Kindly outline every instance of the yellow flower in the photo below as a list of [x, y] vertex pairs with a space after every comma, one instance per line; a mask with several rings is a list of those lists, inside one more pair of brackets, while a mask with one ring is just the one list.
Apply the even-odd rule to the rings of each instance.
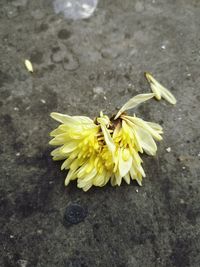
[[[62, 123], [58, 128], [51, 132], [50, 136], [55, 137], [50, 142], [51, 145], [60, 146], [51, 152], [54, 160], [65, 160], [60, 169], [70, 169], [65, 180], [65, 186], [72, 180], [77, 179], [78, 187], [86, 191], [93, 185], [98, 186], [104, 186], [109, 180], [112, 173], [113, 166], [112, 159], [112, 155], [104, 141], [104, 137], [99, 124], [95, 124], [90, 118], [82, 116], [72, 116], [56, 113], [51, 113], [51, 117]], [[108, 117], [105, 115], [103, 119], [109, 121]]]
[[70, 116], [58, 113], [51, 113], [51, 117], [62, 124], [49, 134], [54, 138], [50, 141], [50, 145], [59, 146], [51, 153], [54, 160], [64, 160], [61, 169], [66, 169], [68, 172], [65, 182], [66, 187], [71, 180], [77, 179], [77, 186], [85, 191], [89, 190], [93, 185], [101, 187], [105, 185], [110, 180], [113, 186], [117, 185], [120, 186], [123, 178], [129, 185], [131, 180], [135, 180], [142, 186], [142, 180], [145, 175], [142, 165], [142, 161], [140, 154], [145, 153], [152, 156], [156, 155], [157, 147], [155, 141], [161, 141], [163, 132], [162, 128], [159, 124], [145, 121], [135, 116], [129, 116], [124, 112], [156, 96], [158, 92], [154, 92], [149, 94], [140, 94], [130, 99], [119, 111], [116, 116], [110, 118], [101, 112], [99, 117], [94, 120], [84, 116]]

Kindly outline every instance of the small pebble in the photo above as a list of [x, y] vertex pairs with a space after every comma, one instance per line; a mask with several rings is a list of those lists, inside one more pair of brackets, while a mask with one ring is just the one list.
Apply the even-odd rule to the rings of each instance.
[[165, 47], [167, 46], [163, 45], [160, 47], [164, 50], [167, 48]]
[[169, 154], [171, 151], [171, 147], [167, 147], [169, 148], [166, 148], [166, 150]]
[[187, 168], [184, 166], [181, 168], [184, 170]]
[[137, 194], [139, 191], [137, 188], [136, 190]]
[[104, 94], [105, 92], [103, 88], [101, 87], [97, 87], [93, 88], [93, 93], [100, 95], [98, 94]]
[[19, 108], [18, 107], [14, 107], [15, 112], [16, 111], [19, 111]]
[[20, 267], [26, 267], [28, 265], [28, 261], [26, 260], [21, 259], [16, 262], [18, 263]]
[[39, 100], [41, 101], [41, 103], [45, 104], [47, 102], [43, 99]]
[[12, 6], [11, 8], [11, 6], [7, 6], [6, 8], [5, 6], [5, 10], [7, 14], [7, 16], [10, 20], [11, 19], [17, 16], [18, 15], [18, 11], [16, 7]]
[[31, 16], [36, 20], [41, 20], [44, 16], [45, 15], [43, 11], [39, 9], [35, 9], [37, 10], [33, 10], [31, 13]]
[[20, 152], [17, 152], [16, 155], [18, 157], [21, 155]]
[[16, 7], [26, 6], [28, 0], [16, 0], [12, 2], [12, 5]]

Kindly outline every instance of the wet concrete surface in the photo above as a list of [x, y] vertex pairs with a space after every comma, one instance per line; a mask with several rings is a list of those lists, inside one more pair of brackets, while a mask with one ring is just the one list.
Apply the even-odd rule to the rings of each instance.
[[[200, 267], [200, 185], [199, 164], [200, 158], [199, 113], [200, 91], [200, 18], [200, 4], [198, 0], [182, 1], [148, 0], [143, 1], [127, 0], [100, 0], [94, 13], [89, 19], [70, 21], [61, 14], [54, 14], [53, 1], [1, 0], [0, 5], [0, 126], [0, 216], [1, 228], [0, 235], [1, 249], [0, 266], [11, 267], [91, 267], [95, 266], [138, 267], [155, 266]], [[93, 188], [86, 193], [77, 188], [75, 182], [64, 188], [65, 172], [60, 171], [60, 162], [54, 163], [49, 155], [52, 148], [48, 145], [49, 133], [57, 124], [49, 118], [49, 113], [55, 111], [75, 115], [97, 116], [100, 109], [111, 114], [133, 95], [150, 90], [143, 76], [144, 71], [150, 71], [171, 90], [178, 100], [177, 106], [173, 107], [165, 102], [150, 101], [136, 110], [137, 116], [160, 123], [164, 128], [164, 141], [159, 144], [158, 155], [154, 158], [144, 156], [144, 165], [147, 175], [142, 188], [133, 183], [114, 188], [109, 185], [101, 189]], [[23, 65], [26, 58], [33, 62], [34, 74], [29, 73]], [[165, 150], [171, 146], [171, 153]]]

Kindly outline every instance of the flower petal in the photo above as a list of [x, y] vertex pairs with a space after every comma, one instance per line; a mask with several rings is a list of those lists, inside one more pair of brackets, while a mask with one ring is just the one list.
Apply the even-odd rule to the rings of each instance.
[[156, 95], [153, 93], [148, 93], [146, 94], [141, 94], [137, 95], [132, 98], [122, 106], [122, 107], [117, 114], [114, 119], [116, 120], [124, 111], [134, 108], [138, 105], [150, 99]]
[[[121, 177], [124, 177], [129, 171], [131, 167], [132, 163], [132, 157], [129, 152], [127, 148], [126, 152], [123, 149], [120, 149], [119, 152], [119, 173]], [[124, 156], [124, 154], [127, 152], [130, 155], [128, 156]]]
[[171, 92], [162, 85], [154, 78], [153, 77], [150, 73], [146, 72], [145, 75], [147, 79], [150, 84], [152, 90], [155, 94], [155, 96], [159, 101], [161, 98], [161, 97], [163, 98], [170, 103], [174, 105], [177, 102], [175, 98]]
[[139, 142], [141, 146], [148, 155], [150, 155], [154, 156], [156, 154], [157, 148], [156, 144], [152, 137], [150, 133], [141, 127], [140, 127], [136, 125], [134, 127], [137, 133], [137, 138], [139, 138], [138, 142]]
[[101, 118], [98, 118], [98, 122], [100, 123], [101, 129], [103, 133], [105, 141], [107, 145], [109, 150], [113, 153], [114, 153], [115, 149], [115, 145], [113, 140], [107, 128], [103, 122], [102, 122]]
[[161, 137], [160, 132], [157, 131], [153, 128], [145, 121], [139, 118], [135, 117], [127, 116], [128, 119], [132, 122], [140, 127], [144, 128], [147, 131], [157, 140], [159, 141], [162, 140], [162, 135]]

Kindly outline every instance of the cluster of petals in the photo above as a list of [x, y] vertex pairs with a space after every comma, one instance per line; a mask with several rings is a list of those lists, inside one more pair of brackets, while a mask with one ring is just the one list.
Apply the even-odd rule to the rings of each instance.
[[49, 134], [54, 138], [50, 142], [51, 145], [58, 147], [52, 151], [53, 160], [64, 160], [61, 169], [68, 170], [65, 182], [66, 187], [71, 180], [77, 180], [77, 186], [85, 191], [89, 190], [93, 186], [101, 187], [105, 185], [110, 181], [112, 186], [116, 185], [120, 186], [123, 180], [129, 185], [131, 180], [136, 180], [139, 185], [142, 185], [142, 180], [145, 176], [145, 172], [142, 166], [141, 154], [145, 153], [151, 156], [155, 156], [157, 149], [156, 141], [161, 141], [163, 132], [162, 127], [158, 124], [153, 122], [149, 122], [135, 116], [129, 116], [125, 111], [134, 108], [138, 105], [154, 97], [160, 100], [161, 96], [171, 103], [175, 105], [175, 98], [169, 91], [160, 84], [148, 73], [145, 74], [153, 92], [151, 93], [137, 95], [129, 100], [119, 111], [115, 116], [109, 117], [100, 112], [100, 116], [93, 120], [85, 116], [71, 116], [53, 112], [50, 116], [61, 124]]

